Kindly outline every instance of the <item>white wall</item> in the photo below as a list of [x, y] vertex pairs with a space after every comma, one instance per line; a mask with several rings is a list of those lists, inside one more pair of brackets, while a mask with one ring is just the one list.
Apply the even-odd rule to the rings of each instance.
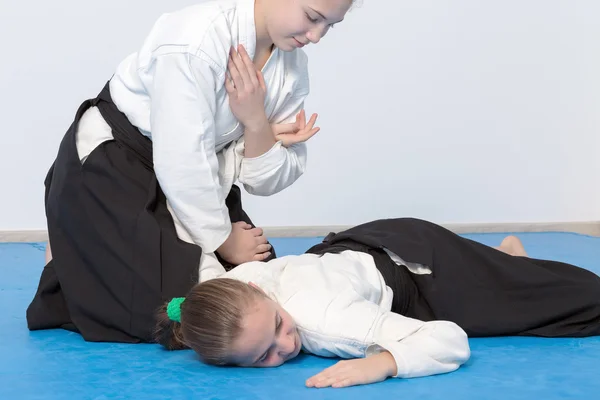
[[[319, 45], [306, 47], [311, 59], [312, 94], [306, 112], [319, 112], [322, 131], [310, 141], [309, 170], [293, 187], [269, 199], [245, 196], [246, 208], [256, 222], [264, 226], [285, 226], [350, 224], [381, 217], [410, 215], [442, 222], [466, 222], [577, 221], [600, 220], [600, 23], [600, 3], [596, 0], [468, 0], [363, 0], [363, 5], [350, 13]], [[43, 180], [60, 141], [81, 101], [98, 93], [120, 59], [138, 47], [158, 14], [193, 3], [189, 0], [143, 0], [116, 1], [35, 0], [28, 2], [0, 2], [0, 111], [1, 115], [0, 148], [0, 230], [44, 229]]]

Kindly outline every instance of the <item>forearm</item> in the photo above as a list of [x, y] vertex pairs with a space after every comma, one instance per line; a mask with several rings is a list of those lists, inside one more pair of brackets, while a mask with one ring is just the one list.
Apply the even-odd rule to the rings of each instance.
[[240, 171], [239, 180], [244, 186], [247, 192], [254, 195], [263, 196], [268, 196], [279, 192], [289, 186], [299, 178], [304, 172], [306, 165], [307, 151], [305, 143], [296, 144], [288, 148], [284, 147], [279, 143], [275, 143], [268, 151], [259, 157], [251, 158], [246, 157], [242, 162]]
[[152, 101], [150, 105], [150, 122], [152, 134], [153, 158], [154, 171], [161, 188], [167, 199], [168, 211], [173, 214], [178, 236], [185, 241], [190, 241], [201, 247], [203, 252], [211, 253], [226, 240], [231, 229], [230, 219], [218, 173], [219, 165], [214, 145], [216, 137], [216, 131], [214, 119], [215, 99], [211, 65], [200, 58], [177, 53], [158, 56], [154, 63], [154, 82], [149, 88]]
[[[385, 328], [388, 337], [377, 340], [380, 351], [390, 353], [395, 360], [397, 370], [393, 376], [403, 378], [420, 377], [450, 372], [456, 370], [470, 358], [470, 352], [467, 335], [455, 324], [445, 321], [431, 321], [405, 338], [394, 338], [392, 323]], [[375, 346], [367, 351], [367, 356], [378, 352]]]
[[245, 127], [244, 137], [245, 145], [245, 158], [256, 158], [266, 153], [275, 145], [276, 141], [270, 124], [265, 114], [264, 118], [260, 118], [257, 122]]
[[395, 377], [398, 373], [396, 360], [390, 352], [385, 350], [380, 353], [367, 356], [376, 359], [377, 363], [381, 363], [383, 369], [385, 369], [387, 377]]

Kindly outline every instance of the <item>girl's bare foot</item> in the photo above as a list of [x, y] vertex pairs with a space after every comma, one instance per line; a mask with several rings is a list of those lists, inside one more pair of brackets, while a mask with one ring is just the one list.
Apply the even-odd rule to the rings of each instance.
[[522, 243], [520, 239], [515, 236], [506, 236], [499, 246], [495, 248], [510, 255], [517, 256], [527, 257], [528, 256]]
[[46, 247], [45, 256], [45, 260], [46, 266], [52, 259], [52, 255], [49, 241]]

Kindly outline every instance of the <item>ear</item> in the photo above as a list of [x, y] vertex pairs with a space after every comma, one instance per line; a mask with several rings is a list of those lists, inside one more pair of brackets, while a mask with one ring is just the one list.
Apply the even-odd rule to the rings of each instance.
[[266, 294], [263, 290], [262, 288], [261, 288], [253, 282], [249, 281], [251, 282], [248, 282], [249, 285], [255, 288], [261, 292], [266, 295]]

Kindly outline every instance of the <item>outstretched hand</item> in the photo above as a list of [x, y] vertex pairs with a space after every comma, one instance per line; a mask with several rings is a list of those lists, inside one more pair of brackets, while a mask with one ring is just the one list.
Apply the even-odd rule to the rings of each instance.
[[317, 133], [321, 129], [318, 127], [314, 127], [317, 118], [317, 114], [313, 114], [307, 125], [305, 111], [301, 110], [296, 116], [296, 120], [294, 123], [280, 124], [271, 124], [272, 129], [276, 140], [281, 141], [283, 146], [288, 147], [296, 143], [304, 142], [308, 140]]
[[327, 387], [338, 388], [380, 382], [391, 376], [396, 375], [397, 368], [396, 363], [392, 355], [385, 350], [384, 352], [364, 358], [341, 361], [310, 378], [306, 382], [306, 387], [323, 388]]

